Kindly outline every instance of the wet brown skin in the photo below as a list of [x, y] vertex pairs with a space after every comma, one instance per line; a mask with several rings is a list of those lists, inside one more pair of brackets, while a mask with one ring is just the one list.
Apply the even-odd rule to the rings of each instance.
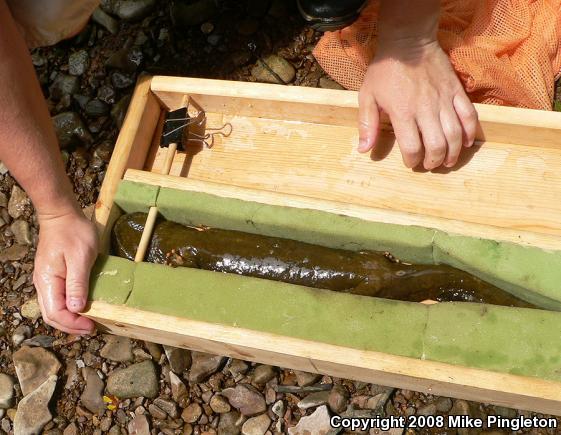
[[[195, 268], [262, 278], [317, 288], [383, 298], [417, 302], [427, 300], [446, 301], [484, 302], [489, 304], [522, 307], [533, 307], [528, 303], [465, 272], [448, 266], [409, 265], [390, 260], [384, 254], [375, 252], [358, 252], [324, 247], [292, 240], [212, 228], [204, 229], [194, 228], [163, 220], [158, 220], [148, 250], [146, 259], [150, 262]], [[114, 254], [133, 260], [135, 255], [147, 215], [142, 212], [121, 216], [113, 228], [112, 242]]]

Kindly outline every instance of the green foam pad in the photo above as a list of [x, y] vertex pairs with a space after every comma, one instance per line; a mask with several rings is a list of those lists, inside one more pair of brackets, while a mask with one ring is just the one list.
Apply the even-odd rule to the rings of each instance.
[[204, 193], [184, 191], [166, 188], [161, 188], [157, 200], [158, 210], [166, 219], [188, 225], [204, 225], [226, 229], [286, 238], [329, 247], [356, 250], [390, 251], [396, 256], [406, 261], [421, 263], [432, 263], [432, 240], [436, 231], [416, 226], [405, 226], [367, 221], [360, 219], [316, 210], [267, 205], [255, 202], [221, 197]]
[[557, 345], [561, 340], [561, 313], [548, 311], [466, 303], [444, 303], [430, 306], [428, 322], [424, 339], [424, 351], [426, 359], [476, 368], [555, 380], [561, 380], [561, 347]]
[[144, 212], [148, 212], [149, 208], [156, 205], [156, 202], [160, 188], [157, 186], [148, 185], [146, 184], [122, 180], [115, 195], [114, 201], [125, 213]]
[[471, 273], [490, 283], [534, 304], [544, 308], [555, 310], [561, 310], [561, 252], [546, 251], [538, 248], [519, 245], [509, 243], [448, 234], [438, 231], [434, 240], [434, 258], [436, 263], [444, 263]]
[[133, 289], [135, 264], [128, 260], [121, 258], [112, 256], [100, 255], [97, 259], [90, 273], [90, 292], [89, 299], [101, 301], [116, 304], [124, 304], [131, 293]]
[[134, 289], [126, 305], [130, 307], [196, 320], [238, 327], [366, 350], [379, 351], [403, 356], [420, 357], [422, 352], [422, 335], [427, 316], [427, 307], [420, 304], [373, 298], [315, 289], [255, 278], [187, 268], [175, 268], [147, 263], [138, 263], [136, 267]]

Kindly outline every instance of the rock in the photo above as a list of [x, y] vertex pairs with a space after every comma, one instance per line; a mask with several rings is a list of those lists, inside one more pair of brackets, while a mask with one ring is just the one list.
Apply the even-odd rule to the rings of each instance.
[[74, 53], [70, 54], [68, 62], [69, 68], [69, 73], [74, 76], [80, 76], [84, 74], [88, 69], [90, 64], [89, 55], [87, 51], [82, 49]]
[[260, 24], [259, 20], [249, 17], [238, 21], [236, 26], [237, 30], [240, 35], [246, 36], [250, 36], [254, 34], [259, 30]]
[[282, 84], [288, 84], [294, 79], [296, 72], [293, 66], [285, 59], [275, 54], [271, 54], [263, 59], [259, 59], [258, 61], [251, 71], [252, 76], [258, 81], [267, 83]]
[[37, 298], [38, 297], [33, 297], [25, 302], [22, 306], [20, 310], [23, 317], [35, 321], [41, 317], [41, 313]]
[[0, 409], [7, 409], [13, 406], [13, 401], [15, 392], [14, 391], [14, 381], [11, 376], [6, 374], [0, 373]]
[[51, 376], [57, 374], [61, 366], [57, 358], [50, 352], [43, 348], [38, 347], [34, 348], [27, 347], [23, 347], [13, 354], [13, 359], [17, 376], [24, 396], [35, 390], [47, 380]]
[[131, 100], [131, 95], [125, 95], [115, 104], [111, 110], [111, 116], [118, 128], [121, 128], [129, 105]]
[[517, 411], [514, 409], [501, 406], [493, 406], [492, 408], [495, 412], [495, 414], [504, 418], [509, 419], [513, 419], [517, 417]]
[[179, 27], [188, 26], [197, 26], [213, 17], [213, 15], [217, 13], [217, 8], [215, 0], [199, 0], [189, 4], [182, 2], [174, 2], [172, 13], [172, 18], [175, 25]]
[[76, 425], [76, 423], [72, 422], [64, 429], [63, 434], [64, 435], [79, 435], [78, 429]]
[[237, 359], [233, 359], [230, 363], [228, 367], [228, 371], [232, 374], [232, 376], [236, 377], [236, 375], [242, 374], [242, 375], [246, 374], [249, 369], [249, 364], [244, 361]]
[[341, 90], [345, 89], [345, 88], [335, 81], [331, 79], [325, 77], [321, 77], [319, 80], [319, 87], [327, 89], [332, 89]]
[[32, 241], [30, 227], [28, 222], [22, 219], [18, 219], [13, 222], [10, 226], [10, 228], [14, 236], [16, 243], [23, 245], [31, 245]]
[[14, 345], [14, 347], [18, 347], [25, 339], [30, 337], [32, 333], [32, 329], [28, 326], [23, 324], [17, 327], [14, 331], [12, 337], [12, 341]]
[[31, 203], [26, 193], [18, 186], [14, 185], [11, 192], [10, 198], [8, 204], [8, 213], [13, 219], [17, 219], [21, 217], [29, 207]]
[[186, 407], [182, 412], [181, 417], [185, 423], [196, 423], [202, 415], [203, 411], [202, 407], [197, 403], [192, 403]]
[[295, 374], [298, 386], [305, 387], [305, 386], [309, 386], [316, 383], [320, 380], [322, 376], [319, 374], [311, 373], [300, 371], [294, 370], [294, 374]]
[[108, 334], [104, 336], [105, 344], [100, 352], [100, 356], [109, 360], [119, 362], [130, 362], [134, 360], [134, 356], [132, 350], [132, 343], [130, 338]]
[[79, 115], [74, 112], [63, 112], [54, 116], [52, 119], [60, 146], [62, 148], [66, 148], [73, 145], [82, 145], [91, 143], [93, 139]]
[[243, 424], [242, 429], [242, 435], [264, 435], [267, 431], [270, 425], [271, 420], [266, 413], [255, 417], [250, 418]]
[[435, 402], [436, 408], [436, 410], [443, 413], [449, 413], [453, 405], [452, 399], [445, 397], [441, 397]]
[[113, 86], [117, 89], [125, 89], [132, 86], [134, 82], [133, 78], [124, 74], [120, 72], [116, 71], [111, 74], [111, 82]]
[[146, 17], [151, 11], [156, 3], [156, 0], [105, 0], [101, 2], [101, 6], [105, 11], [118, 17], [126, 21], [138, 21]]
[[130, 366], [123, 369], [118, 369], [114, 371], [108, 376], [106, 389], [109, 394], [112, 394], [121, 399], [134, 398], [141, 396], [151, 398], [155, 398], [159, 390], [158, 378], [154, 364], [150, 359]]
[[189, 382], [194, 383], [199, 383], [204, 381], [211, 375], [218, 371], [225, 362], [227, 358], [222, 356], [217, 356], [199, 352], [193, 352], [191, 354], [192, 358], [192, 362], [188, 378]]
[[53, 346], [53, 344], [56, 339], [55, 337], [40, 334], [32, 337], [32, 338], [24, 340], [22, 344], [23, 346], [38, 347], [49, 348]]
[[297, 404], [298, 408], [303, 409], [307, 409], [316, 407], [327, 403], [329, 398], [330, 392], [328, 391], [322, 391], [320, 392], [310, 393]]
[[426, 416], [431, 415], [435, 415], [436, 411], [436, 406], [434, 403], [430, 403], [420, 407], [417, 411], [416, 415], [422, 415]]
[[231, 405], [246, 416], [252, 416], [266, 411], [266, 403], [264, 398], [257, 389], [250, 385], [246, 384], [239, 384], [232, 388], [228, 388], [222, 391], [222, 395], [226, 397]]
[[124, 48], [113, 53], [106, 61], [105, 65], [110, 68], [122, 69], [128, 72], [132, 72], [136, 71], [141, 64], [144, 56], [142, 50], [136, 47], [130, 48]]
[[102, 396], [104, 385], [103, 381], [99, 377], [94, 369], [86, 366], [82, 371], [83, 378], [85, 379], [86, 385], [80, 399], [85, 408], [95, 414], [102, 415], [106, 409]]
[[114, 89], [110, 86], [106, 85], [103, 85], [98, 89], [97, 94], [97, 98], [102, 101], [108, 104], [113, 104], [115, 103], [116, 93]]
[[285, 406], [283, 401], [281, 400], [277, 400], [273, 405], [271, 409], [274, 414], [279, 417], [283, 417], [285, 412]]
[[18, 261], [23, 259], [29, 252], [29, 246], [19, 245], [15, 244], [8, 248], [0, 250], [0, 262], [14, 261]]
[[231, 407], [227, 400], [222, 396], [217, 394], [216, 394], [212, 396], [212, 397], [209, 404], [212, 410], [216, 413], [220, 414], [227, 413], [231, 411]]
[[129, 435], [150, 435], [150, 426], [147, 417], [142, 414], [141, 415], [137, 415], [129, 422], [128, 427], [128, 431]]
[[174, 419], [178, 417], [177, 405], [172, 401], [168, 399], [160, 398], [158, 398], [154, 400], [153, 404], [157, 406], [161, 409], [168, 415], [172, 418]]
[[233, 411], [228, 413], [219, 415], [220, 417], [217, 429], [218, 435], [237, 435], [241, 432], [241, 428], [243, 423], [240, 413], [236, 411]]
[[148, 408], [148, 412], [149, 411], [151, 416], [156, 419], [159, 420], [164, 420], [168, 417], [167, 416], [166, 412], [161, 409], [157, 406], [153, 404], [150, 404]]
[[276, 376], [276, 369], [269, 365], [260, 365], [256, 367], [251, 375], [252, 382], [258, 385], [263, 385], [265, 384]]
[[191, 366], [191, 352], [188, 350], [164, 345], [164, 350], [172, 371], [177, 374], [180, 374]]
[[72, 389], [76, 386], [79, 381], [78, 370], [77, 365], [75, 361], [68, 361], [64, 374], [66, 378], [65, 389]]
[[297, 425], [288, 429], [288, 435], [307, 435], [311, 434], [318, 435], [326, 435], [331, 431], [330, 417], [327, 406], [321, 406], [311, 415], [300, 418]]
[[328, 405], [332, 412], [337, 413], [337, 414], [343, 412], [346, 408], [349, 397], [349, 393], [347, 389], [342, 385], [336, 383], [331, 390], [328, 399]]
[[118, 21], [105, 12], [101, 8], [97, 8], [92, 14], [92, 18], [94, 22], [102, 26], [112, 34], [116, 34], [119, 30], [119, 26]]
[[53, 100], [57, 101], [61, 100], [64, 96], [71, 96], [79, 92], [80, 86], [79, 78], [74, 76], [63, 74], [58, 74], [53, 83], [49, 88], [50, 96]]
[[86, 114], [91, 117], [95, 118], [109, 114], [110, 109], [109, 105], [102, 101], [98, 99], [94, 99], [87, 102], [84, 109]]
[[182, 380], [174, 373], [171, 370], [169, 374], [171, 387], [172, 397], [176, 402], [180, 401], [188, 395], [188, 392], [186, 387]]
[[[8, 204], [8, 199], [5, 193], [1, 192], [0, 193], [0, 207], [2, 208], [6, 208]], [[0, 175], [5, 175], [3, 174], [2, 174]]]
[[451, 410], [450, 411], [450, 415], [469, 415], [470, 413], [470, 407], [468, 402], [464, 400], [455, 400]]
[[23, 435], [38, 434], [42, 429], [52, 418], [48, 405], [56, 386], [57, 380], [57, 375], [49, 375], [47, 379], [31, 392], [28, 394], [19, 402], [14, 422], [14, 435]]

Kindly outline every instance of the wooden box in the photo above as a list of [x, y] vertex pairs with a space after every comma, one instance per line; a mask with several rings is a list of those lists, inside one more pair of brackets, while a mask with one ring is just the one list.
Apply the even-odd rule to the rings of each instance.
[[[561, 114], [477, 105], [480, 122], [476, 147], [463, 151], [459, 165], [452, 170], [414, 171], [405, 168], [389, 124], [385, 123], [379, 145], [369, 156], [357, 153], [357, 96], [355, 92], [170, 77], [144, 77], [137, 85], [96, 205], [95, 220], [99, 230], [102, 253], [108, 253], [111, 228], [120, 211], [113, 201], [121, 180], [271, 205], [326, 212], [385, 224], [429, 228], [459, 237], [509, 244], [526, 249], [543, 251], [547, 269], [555, 269], [561, 248]], [[561, 415], [561, 381], [471, 367], [348, 347], [182, 317], [93, 300], [84, 314], [115, 334], [307, 371], [535, 411]], [[194, 146], [176, 155], [169, 175], [160, 175], [166, 152], [159, 145], [165, 111], [184, 106], [187, 97], [206, 111], [208, 127], [232, 124], [232, 135], [217, 138], [212, 149]], [[558, 348], [561, 336], [561, 313], [532, 310], [535, 319], [543, 314], [554, 327], [544, 344]], [[561, 307], [561, 280], [557, 299], [554, 286], [542, 299], [555, 310]]]

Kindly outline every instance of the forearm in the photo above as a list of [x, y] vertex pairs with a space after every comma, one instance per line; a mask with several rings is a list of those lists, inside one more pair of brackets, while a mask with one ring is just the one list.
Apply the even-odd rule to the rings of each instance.
[[74, 199], [72, 189], [63, 167], [57, 140], [48, 109], [33, 68], [27, 48], [18, 30], [4, 1], [0, 1], [0, 157], [12, 174], [29, 195], [40, 215], [47, 217], [76, 211], [78, 207]]
[[379, 16], [378, 27], [378, 37], [379, 43], [383, 46], [388, 44], [408, 46], [413, 45], [420, 45], [436, 41], [440, 9], [440, 0], [382, 0]]

